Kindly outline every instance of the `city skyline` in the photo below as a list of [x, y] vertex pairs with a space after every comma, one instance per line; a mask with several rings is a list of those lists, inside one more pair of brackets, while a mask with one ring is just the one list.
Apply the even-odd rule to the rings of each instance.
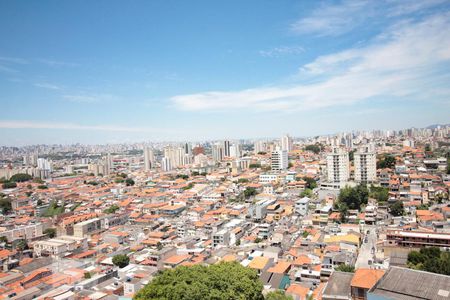
[[211, 4], [206, 2], [169, 4], [161, 2], [137, 2], [127, 6], [111, 1], [64, 3], [46, 1], [38, 3], [3, 2], [0, 6], [0, 36], [3, 41], [0, 51], [0, 100], [2, 107], [0, 122], [1, 145], [95, 143], [114, 143], [144, 141], [168, 141], [252, 138], [290, 134], [294, 136], [310, 136], [357, 130], [398, 129], [448, 123], [449, 97], [450, 91], [446, 85], [450, 78], [450, 6], [448, 1], [429, 1], [343, 1], [263, 3], [258, 2]]

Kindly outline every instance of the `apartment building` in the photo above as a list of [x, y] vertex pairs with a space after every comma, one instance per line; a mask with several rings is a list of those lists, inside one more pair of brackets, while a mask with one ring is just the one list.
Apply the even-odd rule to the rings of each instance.
[[327, 158], [327, 178], [329, 182], [336, 183], [346, 183], [349, 179], [349, 156], [347, 151], [341, 148], [336, 147], [332, 149], [332, 152], [328, 153]]

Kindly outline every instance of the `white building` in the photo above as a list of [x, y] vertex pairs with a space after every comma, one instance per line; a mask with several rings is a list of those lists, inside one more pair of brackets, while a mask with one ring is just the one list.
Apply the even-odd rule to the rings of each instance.
[[284, 170], [288, 168], [288, 151], [284, 150], [276, 150], [272, 152], [271, 157], [271, 164], [272, 170]]
[[359, 183], [363, 182], [368, 183], [376, 181], [377, 176], [376, 175], [376, 153], [373, 145], [366, 145], [359, 148], [354, 154], [355, 177], [355, 181]]
[[222, 161], [225, 155], [225, 150], [223, 145], [218, 143], [219, 144], [214, 144], [212, 147], [212, 155], [214, 162], [218, 162]]
[[281, 138], [281, 150], [285, 150], [285, 151], [289, 152], [293, 150], [293, 142], [292, 138], [288, 135], [286, 135]]
[[303, 216], [308, 215], [309, 205], [311, 199], [307, 197], [303, 197], [295, 202], [295, 212], [300, 215]]
[[168, 171], [172, 170], [172, 166], [171, 159], [167, 157], [163, 157], [161, 160], [161, 168], [163, 172], [168, 172]]
[[344, 183], [348, 181], [349, 177], [349, 156], [347, 151], [341, 148], [335, 147], [331, 151], [327, 156], [327, 178], [329, 182], [338, 183]]
[[143, 151], [144, 157], [144, 167], [145, 171], [150, 171], [151, 168], [154, 167], [154, 154], [152, 149], [148, 147], [145, 147]]

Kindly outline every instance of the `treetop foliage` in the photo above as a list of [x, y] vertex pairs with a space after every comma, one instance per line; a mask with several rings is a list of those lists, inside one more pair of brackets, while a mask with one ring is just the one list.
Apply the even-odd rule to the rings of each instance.
[[223, 262], [221, 263], [208, 266], [196, 265], [188, 267], [182, 266], [162, 272], [162, 273], [154, 278], [148, 285], [143, 288], [135, 295], [134, 300], [142, 300], [159, 299], [174, 300], [221, 299], [264, 300], [262, 292], [263, 286], [254, 270], [244, 267], [236, 262]]

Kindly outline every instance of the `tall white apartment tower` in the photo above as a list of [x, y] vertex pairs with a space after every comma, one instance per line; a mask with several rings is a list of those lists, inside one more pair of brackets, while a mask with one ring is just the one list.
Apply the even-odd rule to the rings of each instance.
[[376, 181], [376, 153], [375, 148], [373, 144], [369, 144], [361, 147], [354, 153], [355, 181], [361, 183], [368, 183]]
[[260, 152], [265, 152], [267, 151], [266, 147], [266, 143], [263, 141], [256, 141], [254, 145], [254, 153], [257, 154]]
[[329, 182], [338, 183], [344, 183], [348, 181], [349, 177], [349, 156], [347, 151], [343, 149], [338, 147], [334, 147], [331, 152], [327, 154], [327, 178]]
[[288, 135], [284, 135], [286, 136], [282, 136], [281, 141], [281, 150], [285, 150], [285, 151], [289, 152], [293, 150], [293, 142], [292, 138]]
[[166, 172], [172, 170], [172, 168], [171, 159], [167, 157], [163, 157], [161, 160], [161, 168], [163, 172]]
[[145, 171], [149, 171], [154, 165], [154, 154], [152, 149], [148, 147], [144, 147], [143, 153], [144, 155], [144, 167]]
[[285, 150], [276, 149], [275, 151], [272, 151], [271, 156], [271, 166], [272, 170], [286, 170], [288, 167], [288, 152]]
[[212, 155], [214, 162], [217, 162], [222, 161], [225, 155], [225, 152], [224, 147], [222, 144], [218, 143], [212, 146]]
[[226, 140], [225, 140], [223, 144], [224, 148], [223, 146], [224, 150], [224, 155], [225, 157], [229, 157], [231, 156], [230, 153], [230, 141]]

